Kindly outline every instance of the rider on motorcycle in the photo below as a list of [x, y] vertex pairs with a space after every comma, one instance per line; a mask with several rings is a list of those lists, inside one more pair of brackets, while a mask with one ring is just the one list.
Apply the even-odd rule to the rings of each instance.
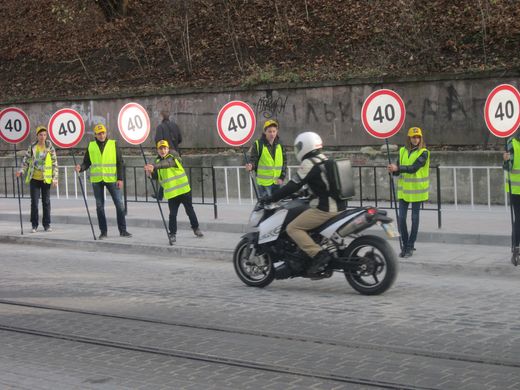
[[307, 184], [314, 198], [310, 204], [311, 208], [306, 210], [289, 223], [286, 230], [288, 234], [297, 245], [301, 249], [312, 258], [312, 264], [307, 271], [308, 275], [314, 275], [324, 271], [330, 260], [330, 254], [321, 248], [310, 236], [307, 232], [321, 225], [338, 214], [346, 208], [346, 201], [335, 199], [331, 196], [330, 186], [324, 164], [327, 158], [322, 152], [323, 143], [321, 137], [313, 132], [305, 132], [298, 135], [294, 142], [294, 150], [297, 158], [301, 163], [297, 172], [287, 184], [274, 192], [270, 195], [259, 200], [264, 203], [269, 203], [277, 201], [299, 190]]

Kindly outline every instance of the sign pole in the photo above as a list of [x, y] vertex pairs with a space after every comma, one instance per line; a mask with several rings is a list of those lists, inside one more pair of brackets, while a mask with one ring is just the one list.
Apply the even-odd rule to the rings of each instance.
[[[400, 229], [397, 198], [395, 191], [395, 186], [394, 181], [393, 174], [389, 172], [390, 183], [392, 200], [392, 205], [395, 210], [396, 219], [398, 228], [399, 231]], [[386, 147], [387, 151], [388, 163], [391, 164], [389, 145], [388, 139], [385, 139]], [[401, 234], [399, 236], [399, 242], [401, 251], [403, 250], [403, 246]]]
[[[17, 188], [18, 199], [19, 211], [20, 225], [21, 231], [21, 235], [23, 235], [23, 228], [22, 215], [21, 204], [20, 185], [19, 178], [20, 177], [16, 176]], [[18, 166], [17, 157], [17, 152], [16, 143], [14, 145], [15, 163], [15, 167], [17, 170]]]
[[[86, 199], [84, 188], [80, 173], [77, 173], [77, 177], [79, 182], [82, 195], [86, 209], [94, 240], [97, 240], [94, 229], [91, 217]], [[71, 150], [74, 166], [76, 166], [77, 165], [74, 152], [72, 151]]]
[[[167, 234], [169, 245], [172, 246], [173, 244], [171, 239], [163, 212], [161, 206], [160, 201], [158, 196], [156, 196], [156, 199], [157, 203], [163, 223], [165, 229]], [[146, 165], [147, 165], [147, 161], [142, 144], [139, 144], [140, 148], [145, 164]], [[150, 179], [149, 177], [152, 187], [152, 188], [155, 194], [157, 194], [157, 190], [156, 189], [154, 180]]]
[[[257, 187], [256, 182], [254, 179], [253, 175], [250, 170], [249, 172], [249, 176], [251, 180], [252, 184], [257, 200], [259, 199], [259, 196]], [[246, 152], [244, 147], [242, 147], [242, 152], [243, 150], [244, 157], [246, 164], [249, 164], [249, 159]]]

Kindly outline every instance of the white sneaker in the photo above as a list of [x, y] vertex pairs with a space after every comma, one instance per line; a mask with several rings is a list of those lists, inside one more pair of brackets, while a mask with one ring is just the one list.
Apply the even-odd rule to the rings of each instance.
[[37, 229], [36, 228], [32, 228], [31, 233], [36, 233], [37, 231]]
[[50, 226], [44, 229], [46, 233], [47, 232], [52, 232], [53, 231], [51, 227]]

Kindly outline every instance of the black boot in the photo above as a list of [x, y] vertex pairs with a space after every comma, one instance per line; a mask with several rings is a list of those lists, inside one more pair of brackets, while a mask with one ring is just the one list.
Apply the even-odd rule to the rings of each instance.
[[321, 250], [317, 255], [313, 257], [312, 261], [313, 261], [312, 265], [308, 268], [307, 273], [309, 275], [314, 275], [324, 271], [330, 260], [330, 255], [327, 251]]

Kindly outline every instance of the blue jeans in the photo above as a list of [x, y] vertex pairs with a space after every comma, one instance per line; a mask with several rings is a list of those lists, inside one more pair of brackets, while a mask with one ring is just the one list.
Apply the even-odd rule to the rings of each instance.
[[93, 190], [96, 201], [96, 209], [99, 227], [102, 234], [107, 234], [107, 225], [104, 207], [105, 200], [104, 199], [104, 188], [106, 187], [111, 196], [115, 206], [116, 210], [118, 228], [120, 233], [126, 231], [126, 223], [124, 210], [124, 206], [122, 201], [121, 192], [117, 187], [115, 182], [111, 183], [102, 182], [92, 183]]
[[273, 192], [274, 191], [280, 188], [280, 185], [274, 184], [273, 185], [267, 186], [257, 185], [258, 191], [258, 197], [261, 198], [267, 196], [271, 196]]
[[42, 225], [46, 228], [50, 227], [51, 220], [50, 213], [51, 209], [50, 198], [50, 190], [51, 184], [47, 184], [40, 180], [31, 179], [30, 182], [31, 210], [30, 221], [31, 219], [32, 228], [37, 229], [39, 222], [39, 216], [38, 205], [41, 192], [41, 194], [43, 213], [42, 221]]
[[[398, 223], [399, 231], [401, 235], [403, 244], [403, 249], [409, 248], [413, 248], [417, 237], [419, 225], [419, 218], [420, 208], [423, 202], [407, 202], [401, 199], [399, 201], [399, 219]], [[412, 225], [410, 234], [408, 234], [407, 221], [406, 223], [407, 217], [408, 208], [411, 203], [412, 209], [412, 214], [411, 219]]]

